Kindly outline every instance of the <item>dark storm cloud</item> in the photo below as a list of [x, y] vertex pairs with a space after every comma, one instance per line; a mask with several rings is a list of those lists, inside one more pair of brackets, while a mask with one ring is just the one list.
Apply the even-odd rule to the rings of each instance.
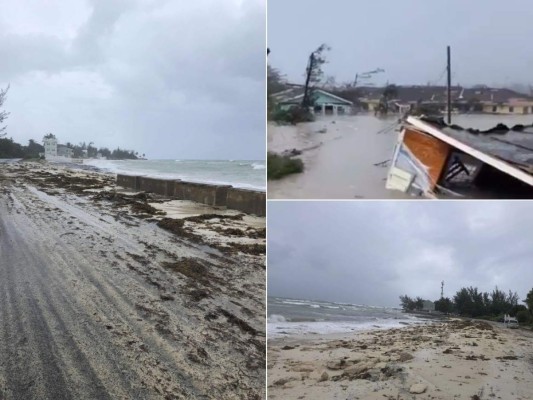
[[268, 4], [268, 44], [272, 51], [269, 57], [269, 62], [286, 74], [290, 81], [302, 82], [308, 54], [324, 42], [333, 48], [327, 57], [331, 62], [324, 67], [325, 74], [335, 76], [338, 82], [353, 81], [356, 73], [382, 68], [387, 72], [375, 76], [374, 83], [423, 84], [438, 81], [445, 84], [446, 46], [452, 46], [453, 82], [463, 84], [487, 84], [532, 83], [533, 54], [527, 51], [533, 36], [533, 27], [530, 22], [533, 17], [533, 10], [530, 0], [512, 0], [504, 2], [493, 0], [433, 0], [410, 0], [398, 1], [384, 0], [366, 1], [336, 0], [326, 3], [316, 0], [296, 0], [292, 1], [270, 0]]
[[23, 143], [31, 138], [39, 139], [47, 132], [53, 132], [64, 142], [92, 141], [101, 146], [133, 148], [153, 158], [264, 158], [265, 87], [265, 22], [266, 6], [264, 0], [224, 1], [205, 0], [197, 2], [101, 0], [71, 2], [65, 7], [63, 2], [49, 2], [45, 8], [40, 2], [27, 0], [4, 8], [0, 20], [0, 51], [4, 55], [0, 67], [0, 85], [12, 84], [5, 108], [12, 113], [8, 121], [8, 135]]
[[436, 300], [440, 295], [440, 281], [445, 280], [445, 296], [452, 297], [459, 288], [472, 285], [483, 291], [490, 291], [496, 286], [504, 290], [513, 289], [523, 299], [533, 287], [533, 250], [532, 244], [533, 204], [526, 202], [376, 202], [270, 202], [268, 212], [268, 295], [339, 301], [371, 305], [398, 306], [398, 295], [405, 294]]

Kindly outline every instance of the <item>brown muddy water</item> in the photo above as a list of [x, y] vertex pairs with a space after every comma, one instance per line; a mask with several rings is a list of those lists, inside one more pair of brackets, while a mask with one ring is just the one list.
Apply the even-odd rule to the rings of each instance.
[[[398, 115], [380, 118], [366, 114], [352, 116], [323, 117], [311, 123], [304, 123], [293, 126], [268, 125], [268, 150], [278, 153], [293, 149], [303, 150], [301, 157], [305, 165], [304, 173], [290, 175], [280, 180], [268, 180], [268, 197], [272, 199], [352, 199], [356, 198], [371, 199], [410, 199], [411, 197], [403, 193], [386, 189], [385, 185], [389, 164], [398, 135]], [[452, 116], [452, 123], [467, 127], [482, 129], [488, 129], [501, 122], [508, 125], [533, 123], [533, 116], [529, 115], [503, 116], [499, 115], [463, 114]]]

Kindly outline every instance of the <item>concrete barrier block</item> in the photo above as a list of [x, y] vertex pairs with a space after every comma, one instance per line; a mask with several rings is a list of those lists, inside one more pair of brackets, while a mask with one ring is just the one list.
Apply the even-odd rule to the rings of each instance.
[[226, 206], [227, 191], [232, 186], [224, 185], [215, 185], [199, 183], [179, 181], [174, 184], [174, 198], [182, 200], [188, 200], [212, 206], [222, 207]]
[[229, 188], [227, 194], [226, 205], [228, 209], [232, 209], [249, 214], [253, 214], [260, 217], [266, 216], [266, 192], [257, 191], [245, 189]]
[[173, 196], [175, 180], [164, 179], [145, 177], [140, 177], [140, 185], [139, 190], [153, 193], [165, 196]]
[[140, 190], [140, 186], [141, 176], [130, 175], [122, 174], [117, 174], [117, 186], [119, 186], [136, 191]]

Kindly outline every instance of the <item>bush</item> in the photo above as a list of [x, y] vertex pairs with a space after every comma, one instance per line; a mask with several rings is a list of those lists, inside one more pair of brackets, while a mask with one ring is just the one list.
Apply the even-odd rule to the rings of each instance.
[[516, 318], [519, 323], [529, 323], [531, 320], [531, 316], [529, 312], [524, 310], [520, 310], [522, 311], [518, 311], [516, 315]]
[[294, 173], [299, 173], [304, 170], [304, 166], [302, 160], [298, 159], [293, 159], [288, 156], [282, 156], [269, 152], [267, 156], [267, 173], [268, 179], [280, 179], [285, 176]]
[[276, 122], [282, 124], [292, 124], [294, 125], [301, 122], [310, 122], [314, 121], [314, 117], [312, 113], [306, 108], [300, 107], [293, 107], [288, 110], [283, 110], [278, 108], [277, 110], [273, 111], [271, 115], [271, 119]]

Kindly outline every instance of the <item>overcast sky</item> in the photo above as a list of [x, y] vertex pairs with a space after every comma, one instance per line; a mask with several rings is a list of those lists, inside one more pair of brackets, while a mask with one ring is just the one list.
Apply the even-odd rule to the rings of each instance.
[[41, 140], [45, 133], [53, 132], [61, 142], [93, 142], [98, 146], [130, 148], [155, 158], [265, 159], [265, 46], [266, 0], [204, 0], [186, 1], [164, 0], [19, 0], [3, 2], [0, 15], [0, 86], [12, 85], [4, 108], [12, 114], [7, 121], [8, 136], [26, 145], [29, 138]]
[[505, 291], [516, 291], [522, 301], [533, 287], [533, 202], [412, 201], [300, 202], [271, 202], [268, 208], [268, 292], [270, 296], [336, 301], [368, 305], [399, 306], [398, 297], [403, 294], [437, 300], [440, 296], [440, 281], [445, 280], [444, 295], [451, 298], [461, 287], [474, 286], [483, 291], [490, 291], [496, 286]]
[[353, 81], [356, 73], [382, 68], [387, 72], [375, 76], [374, 83], [425, 84], [429, 81], [445, 84], [446, 46], [452, 46], [452, 62], [453, 82], [464, 85], [473, 84], [486, 84], [533, 83], [533, 53], [530, 49], [533, 41], [533, 8], [531, 0], [404, 0], [400, 1], [382, 0], [365, 1], [343, 0], [332, 0], [328, 2], [316, 0], [268, 0], [268, 45], [272, 51], [269, 57], [269, 63], [286, 74], [290, 81], [302, 83], [308, 55], [322, 43], [328, 43], [332, 48], [327, 57], [331, 62], [324, 67], [325, 74], [335, 76], [338, 82]]

